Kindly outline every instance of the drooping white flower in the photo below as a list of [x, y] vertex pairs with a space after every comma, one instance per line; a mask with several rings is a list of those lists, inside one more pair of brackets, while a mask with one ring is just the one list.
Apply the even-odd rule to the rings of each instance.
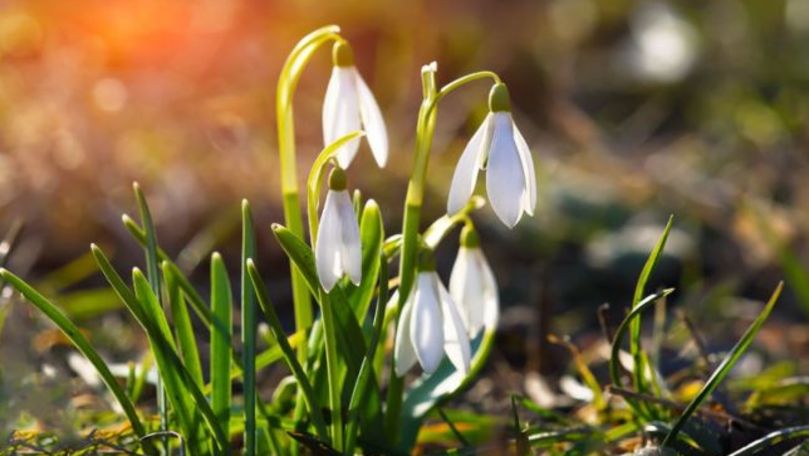
[[460, 246], [450, 277], [449, 288], [453, 300], [458, 306], [470, 338], [474, 338], [482, 328], [495, 328], [499, 317], [499, 303], [498, 288], [492, 271], [479, 245], [479, 239], [474, 229], [470, 226], [466, 226], [462, 232]]
[[479, 171], [487, 169], [486, 182], [488, 196], [495, 213], [506, 226], [511, 228], [516, 225], [524, 213], [533, 216], [536, 200], [536, 179], [532, 156], [526, 141], [514, 123], [511, 115], [508, 91], [504, 84], [498, 83], [492, 87], [489, 98], [490, 112], [467, 145], [456, 167], [451, 184], [447, 207], [448, 214], [454, 215], [464, 207], [474, 191]]
[[[329, 145], [341, 137], [354, 131], [361, 130], [365, 131], [373, 155], [379, 167], [385, 167], [388, 155], [388, 139], [385, 124], [379, 107], [372, 93], [354, 65], [353, 52], [349, 44], [344, 41], [338, 41], [333, 48], [333, 61], [334, 65], [325, 96], [322, 117], [324, 144]], [[353, 160], [359, 148], [359, 140], [354, 140], [341, 147], [337, 155], [337, 160], [341, 168], [347, 168]]]
[[335, 166], [329, 178], [329, 187], [317, 232], [317, 241], [315, 249], [316, 267], [321, 285], [326, 291], [330, 291], [341, 277], [347, 275], [353, 283], [358, 285], [361, 280], [362, 261], [359, 228], [351, 199], [347, 190], [345, 172], [340, 168]]
[[438, 367], [445, 354], [460, 373], [464, 376], [469, 371], [471, 354], [470, 342], [461, 316], [454, 302], [435, 271], [434, 262], [430, 261], [422, 264], [414, 285], [400, 315], [396, 333], [394, 357], [397, 375], [401, 377], [418, 362], [427, 374], [433, 373]]

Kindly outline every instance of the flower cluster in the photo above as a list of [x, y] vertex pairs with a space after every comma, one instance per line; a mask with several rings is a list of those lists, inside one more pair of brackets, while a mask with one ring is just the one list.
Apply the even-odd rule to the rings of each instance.
[[[465, 216], [466, 224], [461, 233], [459, 249], [447, 290], [436, 271], [432, 250], [426, 246], [420, 247], [416, 279], [400, 312], [395, 338], [395, 371], [400, 378], [418, 362], [427, 374], [436, 371], [445, 355], [460, 373], [465, 374], [470, 370], [471, 342], [484, 328], [496, 328], [499, 310], [498, 290], [494, 275], [480, 247], [479, 238], [469, 218]], [[532, 156], [526, 141], [514, 123], [510, 110], [510, 99], [507, 87], [499, 81], [492, 86], [489, 96], [489, 113], [464, 149], [453, 175], [447, 203], [447, 215], [452, 216], [460, 213], [467, 205], [475, 190], [479, 172], [485, 169], [487, 194], [496, 215], [509, 228], [514, 227], [524, 214], [533, 215], [536, 204], [536, 180]], [[317, 270], [322, 288], [329, 292], [345, 275], [355, 286], [361, 282], [362, 266], [359, 227], [347, 186], [345, 170], [351, 163], [360, 145], [358, 140], [351, 140], [334, 151], [333, 168], [317, 234], [315, 250]], [[354, 65], [353, 53], [349, 44], [341, 39], [333, 48], [333, 70], [323, 106], [323, 140], [328, 146], [353, 131], [364, 130], [372, 153], [378, 165], [383, 168], [388, 158], [388, 137], [378, 104]]]

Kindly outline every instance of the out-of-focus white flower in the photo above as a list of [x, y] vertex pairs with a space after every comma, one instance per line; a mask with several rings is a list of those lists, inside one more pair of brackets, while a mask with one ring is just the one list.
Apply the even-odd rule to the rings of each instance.
[[479, 170], [487, 169], [486, 181], [487, 193], [494, 211], [503, 223], [510, 228], [516, 225], [524, 212], [532, 216], [536, 203], [536, 177], [530, 150], [524, 138], [515, 125], [511, 116], [508, 90], [504, 84], [498, 83], [493, 86], [489, 96], [490, 113], [468, 143], [456, 167], [451, 184], [447, 207], [448, 214], [454, 215], [464, 207], [474, 191]]
[[354, 284], [359, 284], [361, 280], [361, 270], [362, 264], [359, 228], [351, 199], [347, 190], [345, 172], [340, 168], [335, 166], [329, 178], [329, 190], [326, 197], [317, 234], [317, 241], [315, 249], [315, 257], [317, 270], [321, 285], [329, 292], [343, 275], [347, 275]]
[[461, 234], [460, 247], [451, 274], [449, 284], [450, 295], [458, 306], [470, 339], [474, 338], [482, 328], [495, 328], [499, 317], [499, 303], [498, 288], [492, 271], [479, 245], [479, 237], [472, 226], [465, 226]]
[[457, 370], [464, 376], [469, 371], [471, 352], [469, 339], [461, 316], [449, 293], [441, 282], [436, 272], [432, 252], [422, 251], [422, 258], [428, 258], [420, 260], [419, 272], [412, 290], [402, 310], [397, 328], [394, 356], [397, 376], [401, 377], [418, 362], [427, 374], [433, 373], [438, 367], [445, 353]]
[[631, 51], [631, 64], [637, 75], [652, 82], [671, 83], [679, 81], [687, 76], [697, 59], [699, 50], [698, 34], [695, 28], [665, 2], [653, 1], [643, 3], [630, 22], [633, 40]]
[[[323, 108], [322, 118], [324, 142], [327, 146], [343, 136], [357, 130], [364, 130], [374, 157], [379, 167], [384, 167], [388, 157], [388, 139], [385, 124], [379, 107], [372, 93], [354, 65], [353, 51], [346, 41], [338, 41], [333, 48], [333, 68], [326, 92]], [[337, 154], [337, 160], [341, 168], [347, 168], [355, 157], [359, 147], [359, 138], [344, 145]]]

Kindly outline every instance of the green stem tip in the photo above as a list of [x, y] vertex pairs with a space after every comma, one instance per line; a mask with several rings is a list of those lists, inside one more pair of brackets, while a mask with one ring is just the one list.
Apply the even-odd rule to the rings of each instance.
[[489, 95], [489, 107], [492, 112], [510, 112], [511, 110], [510, 95], [507, 87], [504, 83], [500, 82], [494, 84], [491, 89]]

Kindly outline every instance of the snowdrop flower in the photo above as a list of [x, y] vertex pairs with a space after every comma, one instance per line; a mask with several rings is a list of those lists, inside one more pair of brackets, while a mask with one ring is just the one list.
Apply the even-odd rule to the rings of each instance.
[[499, 314], [499, 301], [498, 290], [493, 273], [479, 245], [479, 238], [475, 230], [470, 226], [465, 226], [461, 234], [460, 248], [450, 276], [449, 289], [453, 300], [459, 307], [462, 318], [470, 338], [474, 338], [483, 327], [492, 328], [496, 327]]
[[[347, 42], [340, 40], [333, 47], [333, 68], [326, 92], [322, 116], [324, 143], [328, 145], [345, 135], [358, 130], [364, 130], [374, 157], [379, 167], [385, 167], [388, 155], [388, 137], [380, 109], [373, 95], [354, 65], [353, 51]], [[337, 160], [340, 166], [345, 169], [350, 165], [359, 148], [359, 140], [354, 140], [343, 146], [337, 154]]]
[[456, 167], [450, 189], [447, 208], [450, 215], [455, 214], [463, 208], [473, 193], [477, 180], [479, 170], [487, 169], [486, 178], [487, 193], [495, 214], [507, 227], [512, 228], [516, 225], [524, 213], [533, 216], [536, 200], [536, 180], [532, 156], [525, 139], [514, 124], [510, 110], [510, 100], [507, 88], [503, 83], [497, 83], [492, 87], [489, 97], [490, 112], [467, 145]]
[[315, 249], [315, 257], [317, 270], [321, 285], [326, 291], [330, 291], [343, 275], [347, 275], [354, 284], [358, 285], [361, 280], [361, 250], [359, 228], [358, 223], [347, 188], [345, 172], [340, 167], [336, 167], [332, 170], [329, 180], [329, 190], [326, 197], [317, 234], [317, 241]]
[[412, 290], [402, 310], [397, 328], [394, 356], [397, 376], [401, 377], [417, 362], [421, 365], [425, 373], [430, 374], [437, 369], [445, 353], [459, 372], [464, 376], [469, 371], [471, 351], [469, 339], [460, 314], [449, 293], [441, 282], [435, 270], [435, 264], [432, 252], [424, 248], [420, 254], [419, 272]]

